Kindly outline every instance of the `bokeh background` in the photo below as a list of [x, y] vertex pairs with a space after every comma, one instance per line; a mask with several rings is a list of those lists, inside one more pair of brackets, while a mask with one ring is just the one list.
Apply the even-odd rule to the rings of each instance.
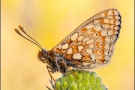
[[[134, 0], [2, 0], [2, 5], [1, 9], [2, 13], [1, 17], [2, 21], [1, 26], [1, 37], [2, 41], [1, 50], [2, 48], [1, 57], [1, 73], [2, 71], [1, 80], [2, 80], [1, 84], [1, 90], [47, 90], [45, 86], [51, 87], [49, 80], [50, 78], [46, 68], [46, 65], [39, 61], [38, 62], [37, 53], [40, 49], [38, 47], [19, 36], [15, 33], [14, 28], [18, 28], [18, 25], [22, 25], [28, 33], [40, 43], [43, 47], [47, 49], [52, 49], [56, 45], [67, 35], [83, 22], [90, 17], [103, 10], [111, 8], [115, 8], [119, 10], [122, 16], [122, 26], [120, 35], [115, 47], [115, 51], [110, 63], [106, 66], [93, 70], [101, 77], [104, 84], [111, 90], [134, 90], [134, 32]], [[54, 78], [57, 78], [61, 76], [60, 72], [53, 74]]]

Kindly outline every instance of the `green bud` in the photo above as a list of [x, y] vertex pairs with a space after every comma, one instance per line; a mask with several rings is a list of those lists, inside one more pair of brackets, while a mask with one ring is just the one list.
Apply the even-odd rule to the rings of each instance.
[[74, 73], [70, 72], [70, 71], [65, 74], [60, 78], [56, 80], [55, 87], [55, 89], [53, 90], [107, 90], [107, 87], [106, 89], [105, 85], [102, 84], [102, 80], [101, 78], [97, 76], [95, 72], [82, 71], [78, 70], [72, 70], [73, 72]]

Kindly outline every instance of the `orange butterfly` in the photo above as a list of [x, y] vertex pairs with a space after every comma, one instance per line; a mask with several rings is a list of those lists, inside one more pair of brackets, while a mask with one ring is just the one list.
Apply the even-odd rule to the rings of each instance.
[[21, 34], [19, 30], [15, 29], [15, 30], [19, 35], [35, 44], [41, 49], [39, 52], [38, 57], [43, 63], [47, 63], [47, 68], [49, 73], [49, 75], [51, 71], [52, 73], [57, 72], [65, 73], [69, 70], [69, 66], [70, 67], [77, 69], [89, 69], [96, 68], [103, 65], [107, 64], [109, 62], [114, 50], [114, 46], [116, 42], [120, 32], [121, 24], [121, 17], [119, 11], [118, 11], [115, 9], [108, 9], [97, 14], [87, 20], [78, 27], [51, 50], [49, 50], [43, 49], [41, 45], [24, 31], [23, 27], [19, 26], [20, 30], [26, 35], [30, 38], [27, 38]]

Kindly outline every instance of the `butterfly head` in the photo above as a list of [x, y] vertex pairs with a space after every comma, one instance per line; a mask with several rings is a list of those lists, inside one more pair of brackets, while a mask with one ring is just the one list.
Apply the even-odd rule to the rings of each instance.
[[41, 49], [38, 54], [38, 56], [39, 60], [43, 62], [43, 63], [47, 63], [46, 62], [48, 59], [48, 54], [46, 50], [47, 49]]

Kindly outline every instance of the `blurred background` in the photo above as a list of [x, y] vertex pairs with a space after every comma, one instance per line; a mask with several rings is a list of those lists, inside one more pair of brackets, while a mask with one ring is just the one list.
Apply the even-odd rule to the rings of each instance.
[[[119, 10], [121, 14], [122, 18], [122, 25], [120, 35], [115, 47], [115, 51], [110, 63], [106, 66], [94, 70], [98, 75], [98, 76], [102, 77], [102, 82], [111, 90], [134, 90], [134, 8], [134, 0], [2, 0], [2, 7], [1, 9], [2, 13], [1, 33], [2, 43], [1, 47], [2, 51], [1, 64], [1, 73], [2, 71], [1, 80], [2, 80], [1, 85], [2, 90], [47, 90], [45, 86], [51, 87], [49, 81], [50, 77], [46, 69], [46, 65], [38, 60], [37, 55], [39, 48], [33, 44], [27, 41], [15, 33], [14, 28], [18, 28], [18, 25], [22, 25], [29, 34], [35, 39], [45, 48], [48, 50], [52, 49], [56, 45], [66, 36], [71, 32], [78, 26], [86, 20], [92, 16], [104, 10], [111, 8], [115, 8]], [[61, 76], [60, 72], [53, 74], [54, 78], [57, 78]]]

